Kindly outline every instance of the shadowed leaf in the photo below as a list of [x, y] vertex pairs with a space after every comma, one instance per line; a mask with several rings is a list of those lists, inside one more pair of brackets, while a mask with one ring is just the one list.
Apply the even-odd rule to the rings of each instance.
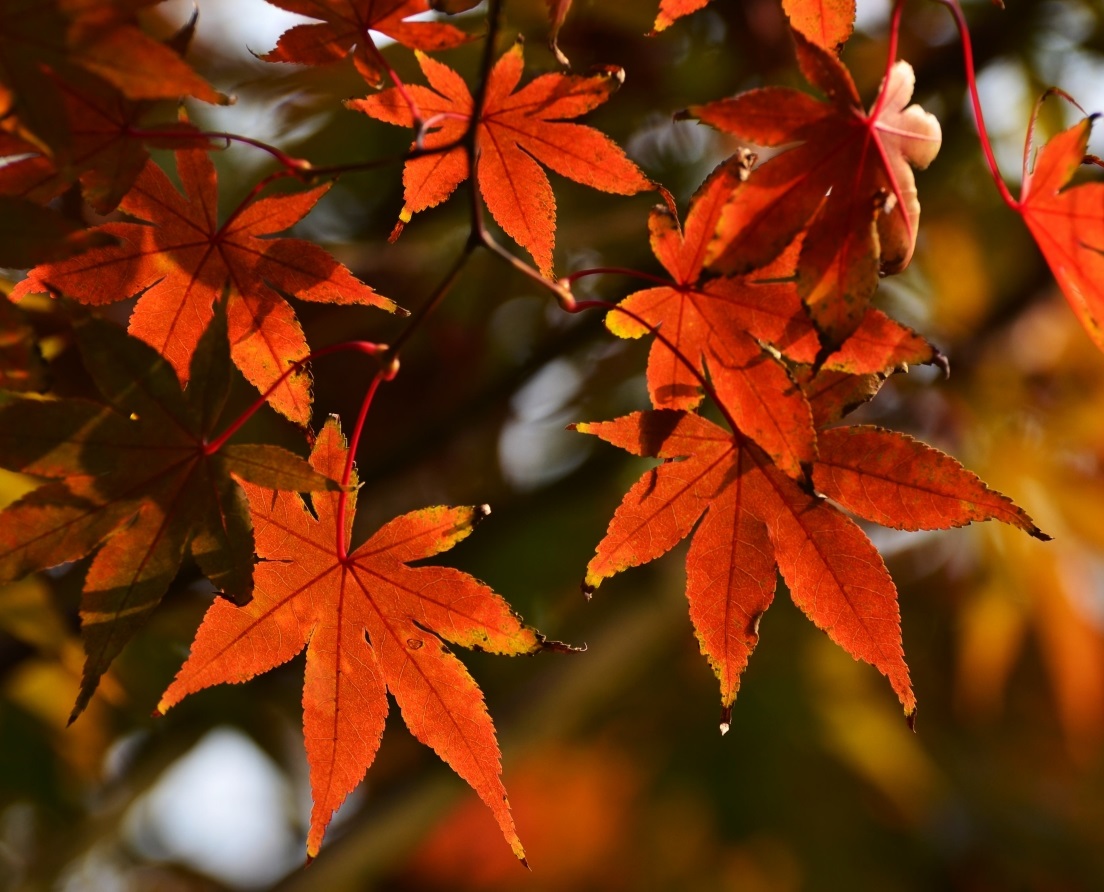
[[[396, 305], [356, 279], [346, 268], [319, 246], [300, 239], [260, 238], [290, 228], [311, 210], [329, 186], [256, 200], [220, 224], [217, 218], [217, 188], [215, 169], [206, 152], [192, 148], [175, 153], [184, 195], [175, 189], [164, 172], [150, 161], [120, 207], [143, 223], [108, 223], [91, 231], [118, 240], [115, 246], [94, 250], [67, 261], [37, 266], [13, 291], [13, 297], [54, 289], [89, 305], [103, 305], [140, 294], [128, 330], [163, 354], [185, 384], [189, 379], [189, 367], [200, 336], [214, 315], [215, 301], [228, 288], [227, 317], [231, 356], [248, 380], [262, 392], [275, 384], [291, 363], [305, 359], [309, 351], [298, 319], [281, 293], [312, 301], [376, 306], [394, 312]], [[270, 405], [294, 421], [305, 425], [310, 416], [310, 378], [301, 368], [284, 380], [269, 396]]]
[[[314, 491], [338, 486], [292, 454], [273, 446], [233, 446], [223, 454], [208, 455], [204, 449], [227, 386], [225, 373], [212, 379], [213, 395], [197, 385], [183, 392], [171, 367], [155, 351], [110, 323], [89, 317], [77, 321], [76, 336], [86, 365], [106, 403], [74, 399], [16, 400], [0, 408], [0, 466], [49, 480], [0, 513], [0, 581], [7, 581], [96, 552], [85, 581], [80, 617], [87, 658], [74, 717], [84, 708], [109, 664], [157, 605], [175, 576], [187, 549], [214, 584], [233, 598], [247, 600], [252, 590], [253, 533], [241, 488], [230, 475]], [[196, 372], [217, 373], [219, 365], [227, 366], [225, 324], [220, 314], [200, 340], [194, 359]]]

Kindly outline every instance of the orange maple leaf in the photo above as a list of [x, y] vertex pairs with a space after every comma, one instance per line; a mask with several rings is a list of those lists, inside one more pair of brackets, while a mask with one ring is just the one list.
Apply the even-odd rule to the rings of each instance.
[[851, 35], [856, 15], [856, 7], [855, 0], [782, 0], [782, 6], [793, 28], [802, 34], [811, 42], [829, 51], [838, 53], [839, 48]]
[[[220, 599], [212, 605], [199, 629], [189, 657], [157, 707], [162, 713], [187, 695], [214, 684], [245, 681], [283, 663], [307, 647], [304, 699], [304, 730], [314, 801], [307, 843], [308, 856], [316, 855], [333, 812], [364, 776], [378, 749], [387, 711], [386, 693], [393, 695], [412, 734], [437, 752], [478, 794], [489, 807], [517, 858], [524, 858], [501, 779], [501, 757], [492, 723], [477, 685], [444, 642], [501, 654], [531, 654], [543, 649], [546, 639], [521, 623], [504, 600], [483, 583], [455, 569], [438, 566], [409, 567], [409, 563], [447, 551], [468, 535], [487, 508], [428, 507], [389, 521], [342, 562], [336, 551], [338, 499], [316, 494], [312, 502], [317, 521], [298, 496], [245, 485], [254, 522], [259, 562], [254, 571], [254, 599], [242, 608]], [[317, 439], [310, 462], [320, 474], [341, 476], [348, 452], [336, 420], [331, 418]], [[355, 502], [352, 494], [343, 536], [351, 532]]]
[[211, 455], [205, 450], [227, 395], [230, 368], [223, 315], [219, 313], [195, 352], [197, 379], [183, 393], [174, 371], [159, 354], [112, 323], [90, 317], [77, 321], [76, 342], [104, 403], [78, 399], [11, 399], [0, 410], [0, 467], [47, 478], [48, 482], [0, 512], [0, 580], [5, 582], [97, 552], [88, 569], [81, 606], [82, 631], [87, 657], [74, 716], [84, 708], [107, 666], [156, 607], [176, 575], [187, 550], [208, 578], [231, 597], [247, 601], [252, 590], [253, 533], [240, 489], [230, 473], [267, 485], [303, 490], [339, 487], [315, 472], [302, 459], [272, 445], [231, 444]]
[[[720, 683], [724, 732], [746, 663], [758, 641], [759, 620], [773, 600], [777, 567], [798, 607], [848, 653], [885, 673], [909, 717], [915, 712], [915, 700], [903, 655], [896, 589], [877, 550], [854, 521], [780, 471], [756, 444], [695, 414], [670, 409], [635, 413], [613, 421], [575, 426], [634, 454], [667, 460], [644, 475], [625, 496], [587, 568], [585, 584], [592, 589], [619, 571], [655, 560], [693, 532], [687, 559], [687, 595], [696, 636]], [[1027, 515], [948, 456], [903, 435], [870, 427], [844, 428], [823, 432], [812, 477], [817, 489], [861, 517], [903, 529], [942, 529], [984, 519], [999, 519], [1045, 539]], [[815, 415], [833, 421], [861, 391], [858, 402], [874, 393], [868, 377], [835, 374], [836, 378], [813, 399]], [[833, 386], [848, 378], [859, 390]]]
[[1054, 137], [1040, 151], [1033, 170], [1025, 170], [1017, 209], [1038, 244], [1069, 303], [1083, 327], [1100, 349], [1104, 350], [1104, 182], [1085, 183], [1066, 189], [1071, 178], [1084, 159], [1093, 118], [1085, 119]]
[[275, 49], [260, 57], [266, 61], [319, 65], [334, 63], [352, 54], [356, 68], [369, 85], [376, 87], [382, 82], [383, 72], [382, 59], [371, 37], [371, 31], [377, 31], [408, 47], [429, 51], [442, 50], [457, 46], [473, 38], [454, 26], [440, 22], [404, 21], [408, 18], [430, 11], [428, 0], [266, 0], [271, 4], [287, 11], [323, 21], [318, 24], [299, 24], [282, 34]]
[[679, 19], [703, 8], [708, 4], [711, 0], [660, 0], [659, 10], [653, 26], [653, 32], [657, 33], [666, 29]]
[[[606, 192], [627, 195], [656, 188], [614, 142], [595, 129], [563, 120], [580, 116], [605, 102], [624, 78], [620, 68], [609, 68], [588, 77], [546, 73], [517, 91], [524, 64], [520, 43], [501, 57], [489, 74], [484, 105], [476, 127], [477, 175], [480, 193], [498, 225], [533, 256], [541, 273], [551, 278], [556, 217], [555, 198], [542, 164], [565, 177]], [[409, 84], [404, 90], [413, 97], [424, 119], [434, 122], [423, 143], [429, 149], [455, 145], [452, 149], [408, 160], [404, 168], [405, 203], [395, 235], [413, 214], [444, 202], [469, 175], [469, 163], [465, 149], [459, 145], [468, 128], [474, 101], [463, 79], [453, 70], [419, 52], [418, 62], [433, 89]], [[349, 101], [346, 105], [387, 123], [409, 127], [414, 123], [409, 104], [394, 87], [371, 97]]]
[[[654, 341], [648, 361], [647, 380], [653, 404], [660, 408], [692, 409], [701, 401], [700, 377], [708, 371], [721, 400], [732, 409], [734, 423], [790, 475], [799, 478], [815, 456], [815, 438], [809, 406], [782, 361], [759, 344], [768, 344], [793, 362], [811, 364], [816, 360], [820, 344], [803, 308], [792, 278], [799, 242], [768, 266], [742, 277], [707, 277], [704, 262], [713, 233], [734, 189], [740, 189], [747, 175], [747, 155], [738, 155], [717, 168], [692, 198], [684, 232], [669, 207], [656, 206], [649, 219], [653, 251], [673, 281], [628, 295], [606, 318], [606, 325], [618, 336], [637, 337], [649, 331], [641, 322], [658, 329], [662, 336]], [[920, 336], [870, 308], [860, 328], [824, 362], [824, 367], [854, 373], [886, 373], [906, 364], [936, 362], [940, 355]]]
[[766, 87], [688, 110], [690, 115], [758, 146], [777, 147], [798, 144], [758, 167], [744, 188], [737, 190], [722, 215], [706, 264], [726, 273], [743, 273], [773, 260], [808, 225], [797, 267], [798, 290], [827, 346], [834, 348], [859, 326], [881, 273], [895, 273], [907, 266], [914, 248], [920, 209], [911, 167], [925, 168], [937, 153], [941, 138], [938, 120], [915, 105], [906, 107], [913, 91], [914, 73], [906, 61], [895, 62], [869, 113], [864, 110], [850, 73], [834, 55], [794, 33], [799, 62], [807, 80], [828, 95], [827, 103], [790, 88]]
[[[157, 165], [149, 161], [120, 207], [142, 223], [107, 223], [91, 231], [118, 239], [118, 245], [93, 250], [72, 259], [36, 266], [11, 294], [16, 299], [29, 292], [60, 291], [86, 304], [102, 305], [140, 294], [128, 330], [163, 353], [186, 384], [190, 359], [224, 289], [229, 291], [227, 314], [232, 358], [248, 380], [263, 392], [275, 383], [291, 363], [306, 358], [309, 350], [293, 309], [276, 289], [304, 300], [376, 306], [394, 313], [396, 305], [359, 281], [324, 249], [304, 240], [259, 238], [286, 229], [305, 216], [330, 186], [322, 186], [303, 192], [264, 198], [240, 208], [220, 225], [217, 218], [217, 185], [214, 165], [203, 150], [191, 149], [176, 152], [177, 166], [184, 189], [183, 197]], [[310, 419], [310, 378], [300, 369], [283, 381], [268, 398], [271, 406], [302, 425]]]
[[[660, 0], [659, 8], [652, 33], [655, 34], [666, 29], [679, 19], [705, 7], [711, 0]], [[551, 21], [550, 46], [560, 62], [565, 66], [570, 63], [558, 47], [558, 36], [572, 4], [572, 0], [546, 0]]]

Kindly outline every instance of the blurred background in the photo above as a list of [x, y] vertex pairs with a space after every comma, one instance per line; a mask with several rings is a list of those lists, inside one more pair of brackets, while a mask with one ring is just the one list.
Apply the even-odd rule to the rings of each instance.
[[[614, 509], [645, 463], [564, 427], [646, 407], [644, 344], [613, 340], [596, 317], [567, 317], [538, 289], [490, 255], [476, 254], [442, 307], [404, 350], [402, 374], [379, 393], [358, 459], [363, 485], [354, 542], [394, 515], [429, 504], [491, 503], [494, 514], [448, 560], [487, 581], [547, 636], [589, 646], [586, 653], [510, 659], [460, 652], [484, 691], [504, 749], [504, 777], [533, 872], [519, 867], [480, 801], [391, 714], [378, 760], [332, 824], [319, 860], [302, 870], [309, 793], [301, 730], [302, 658], [247, 685], [206, 690], [157, 720], [149, 714], [180, 664], [213, 593], [189, 566], [147, 629], [124, 651], [85, 715], [66, 729], [82, 658], [75, 613], [87, 561], [0, 590], [0, 891], [20, 890], [711, 890], [1090, 890], [1104, 885], [1104, 359], [1080, 329], [1018, 217], [1002, 205], [983, 165], [965, 95], [959, 43], [945, 8], [919, 1], [906, 7], [900, 54], [917, 68], [917, 100], [941, 119], [945, 142], [931, 169], [917, 176], [923, 212], [917, 256], [907, 273], [882, 283], [877, 304], [929, 337], [950, 358], [950, 379], [926, 367], [893, 377], [860, 418], [915, 434], [950, 453], [1023, 506], [1055, 541], [1043, 544], [995, 523], [928, 535], [870, 529], [900, 589], [905, 648], [920, 705], [915, 735], [883, 677], [836, 648], [781, 593], [763, 621], [726, 738], [718, 734], [718, 687], [692, 635], [683, 594], [685, 549], [608, 581], [588, 604], [578, 583]], [[560, 41], [576, 70], [616, 63], [628, 73], [620, 93], [588, 117], [684, 204], [705, 175], [734, 148], [706, 127], [671, 120], [676, 110], [763, 84], [801, 85], [777, 0], [718, 0], [656, 37], [647, 37], [656, 4], [575, 0]], [[199, 125], [259, 137], [320, 165], [399, 156], [411, 135], [344, 109], [339, 101], [366, 93], [351, 64], [308, 70], [257, 61], [296, 18], [257, 0], [199, 0], [200, 26], [189, 59], [218, 87], [239, 97], [227, 110], [188, 105]], [[1098, 0], [1011, 0], [1004, 11], [986, 2], [968, 3], [990, 133], [1014, 194], [1033, 102], [1048, 85], [1061, 85], [1089, 111], [1104, 111], [1104, 10]], [[465, 197], [418, 216], [394, 246], [385, 243], [402, 204], [399, 163], [344, 177], [296, 232], [325, 244], [371, 286], [415, 309], [461, 249], [469, 231]], [[659, 273], [645, 234], [652, 194], [625, 198], [597, 193], [553, 176], [559, 207], [557, 272], [616, 265]], [[388, 341], [402, 324], [373, 311], [295, 303], [313, 348], [354, 337]], [[889, 3], [860, 0], [858, 29], [843, 54], [864, 96], [873, 97], [883, 71]], [[353, 418], [372, 370], [354, 356], [316, 362], [316, 427], [327, 412]], [[529, 73], [554, 70], [542, 0], [509, 0], [501, 50], [523, 33]], [[227, 210], [272, 166], [264, 153], [236, 146], [215, 155]], [[81, 372], [62, 335], [47, 339], [48, 374], [61, 383]], [[301, 437], [271, 413], [261, 413], [246, 433], [301, 449]], [[1070, 105], [1050, 99], [1040, 115], [1039, 141], [1080, 116]], [[624, 278], [589, 277], [577, 291], [615, 301], [635, 288]], [[189, 17], [191, 2], [171, 0], [149, 27], [166, 34]], [[471, 78], [481, 49], [478, 41], [440, 57]], [[405, 80], [421, 82], [412, 53], [398, 46], [385, 51]], [[0, 479], [5, 503], [32, 485], [10, 474]], [[471, 32], [482, 30], [481, 8], [457, 20]], [[252, 397], [239, 380], [233, 397], [240, 410]]]

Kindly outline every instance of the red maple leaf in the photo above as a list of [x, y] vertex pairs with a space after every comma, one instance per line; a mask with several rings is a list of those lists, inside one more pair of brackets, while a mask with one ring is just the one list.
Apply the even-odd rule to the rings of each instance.
[[[333, 812], [360, 781], [376, 755], [388, 709], [386, 693], [393, 695], [412, 734], [437, 752], [474, 789], [491, 810], [517, 858], [524, 858], [501, 779], [501, 758], [494, 729], [478, 687], [445, 642], [502, 654], [535, 653], [546, 644], [542, 636], [522, 624], [502, 598], [473, 577], [449, 567], [407, 565], [450, 549], [468, 534], [487, 509], [436, 507], [419, 510], [390, 521], [342, 561], [337, 554], [337, 498], [314, 496], [314, 517], [297, 496], [246, 485], [261, 561], [255, 568], [253, 601], [241, 608], [220, 599], [212, 605], [198, 631], [190, 655], [157, 707], [162, 713], [189, 694], [214, 684], [245, 681], [285, 662], [307, 647], [304, 699], [304, 730], [314, 803], [307, 842], [308, 856], [316, 855]], [[348, 453], [336, 420], [329, 421], [315, 443], [310, 462], [322, 474], [341, 475]], [[348, 510], [344, 537], [351, 532], [354, 511]]]
[[861, 323], [880, 274], [901, 271], [912, 257], [920, 210], [911, 166], [925, 168], [935, 156], [941, 139], [937, 120], [914, 104], [907, 107], [915, 79], [909, 63], [896, 61], [869, 113], [864, 110], [850, 73], [834, 55], [794, 33], [799, 62], [807, 80], [828, 95], [827, 103], [790, 88], [766, 87], [688, 110], [690, 115], [756, 145], [779, 148], [797, 144], [758, 167], [723, 212], [706, 264], [725, 273], [742, 273], [769, 263], [807, 227], [797, 268], [798, 290], [827, 346], [836, 347]]
[[[86, 304], [102, 305], [140, 294], [128, 330], [163, 353], [186, 384], [191, 359], [200, 336], [214, 314], [214, 304], [225, 288], [229, 293], [227, 316], [232, 358], [248, 380], [263, 392], [275, 383], [291, 363], [306, 358], [309, 350], [293, 309], [276, 289], [304, 300], [376, 306], [394, 312], [396, 305], [364, 285], [322, 248], [304, 240], [259, 238], [288, 228], [307, 214], [329, 186], [261, 199], [241, 207], [220, 225], [217, 218], [217, 185], [214, 165], [203, 150], [191, 149], [176, 152], [177, 168], [185, 191], [182, 197], [159, 167], [149, 162], [119, 207], [143, 223], [108, 223], [91, 231], [118, 239], [119, 244], [90, 251], [72, 259], [37, 266], [12, 292], [12, 298], [41, 291], [60, 291]], [[302, 369], [289, 376], [269, 397], [271, 406], [302, 425], [310, 418], [310, 378]]]
[[1067, 299], [1085, 330], [1097, 345], [1104, 351], [1104, 182], [1084, 183], [1067, 189], [1069, 181], [1084, 159], [1093, 118], [1087, 118], [1052, 138], [1040, 151], [1033, 170], [1025, 170], [1017, 209], [1034, 237]]
[[473, 38], [450, 24], [438, 22], [405, 21], [410, 17], [430, 11], [428, 0], [266, 0], [271, 4], [287, 11], [323, 21], [318, 24], [297, 25], [282, 34], [275, 49], [260, 57], [267, 61], [319, 65], [334, 63], [352, 53], [356, 69], [372, 87], [382, 83], [383, 72], [382, 59], [369, 32], [377, 31], [408, 47], [428, 51], [437, 51], [457, 46]]
[[220, 312], [194, 353], [197, 377], [183, 394], [174, 372], [160, 355], [110, 322], [89, 318], [79, 320], [74, 331], [86, 368], [104, 399], [103, 403], [80, 399], [10, 399], [0, 410], [0, 467], [47, 478], [47, 482], [0, 512], [0, 581], [5, 582], [97, 552], [85, 579], [81, 616], [87, 658], [74, 716], [82, 710], [111, 661], [153, 611], [172, 582], [187, 550], [211, 581], [230, 596], [244, 601], [250, 597], [253, 535], [242, 492], [230, 473], [270, 486], [309, 490], [338, 486], [310, 469], [302, 459], [275, 446], [231, 444], [210, 455], [206, 448], [226, 398], [230, 369], [224, 319]]
[[[692, 621], [703, 652], [720, 681], [724, 731], [749, 656], [758, 642], [759, 620], [773, 600], [777, 567], [798, 607], [848, 653], [885, 673], [909, 717], [916, 705], [903, 655], [896, 589], [879, 554], [860, 528], [839, 510], [780, 471], [755, 443], [690, 412], [662, 410], [635, 413], [610, 422], [582, 424], [575, 427], [638, 455], [666, 459], [665, 463], [647, 472], [627, 493], [589, 564], [585, 584], [592, 589], [623, 569], [653, 561], [693, 532], [687, 559], [687, 593]], [[863, 518], [903, 529], [945, 528], [985, 519], [999, 519], [1044, 538], [1027, 515], [946, 455], [902, 435], [873, 428], [844, 428], [822, 431], [812, 477], [817, 489]], [[814, 413], [831, 418], [847, 400], [846, 389], [827, 386]], [[864, 376], [849, 376], [866, 387]]]
[[[620, 68], [608, 68], [589, 76], [544, 74], [518, 90], [524, 64], [520, 43], [500, 58], [489, 74], [484, 105], [476, 129], [476, 147], [479, 154], [477, 173], [480, 193], [498, 225], [533, 256], [542, 274], [551, 277], [557, 204], [542, 164], [575, 181], [606, 192], [627, 195], [656, 188], [614, 142], [594, 128], [565, 121], [582, 115], [606, 101], [624, 77]], [[407, 160], [404, 170], [405, 203], [395, 235], [413, 214], [444, 202], [469, 175], [467, 152], [458, 144], [466, 133], [473, 109], [473, 98], [465, 83], [454, 70], [419, 53], [418, 62], [433, 89], [409, 84], [404, 90], [413, 97], [424, 119], [435, 122], [423, 141], [427, 149], [456, 145], [453, 149]], [[401, 92], [393, 88], [363, 99], [349, 101], [346, 105], [387, 123], [409, 127], [414, 125], [411, 109]]]
[[[815, 439], [809, 406], [781, 360], [759, 345], [768, 344], [792, 361], [810, 364], [816, 360], [820, 344], [802, 305], [792, 278], [800, 242], [768, 266], [742, 277], [705, 277], [704, 259], [720, 217], [734, 190], [741, 188], [748, 170], [746, 155], [738, 155], [716, 169], [692, 198], [684, 232], [669, 207], [655, 207], [649, 219], [652, 249], [673, 282], [633, 293], [606, 316], [607, 327], [622, 337], [637, 337], [649, 331], [641, 322], [658, 329], [661, 335], [653, 344], [646, 369], [649, 391], [655, 407], [689, 409], [701, 402], [700, 378], [708, 370], [721, 401], [730, 407], [736, 425], [790, 475], [799, 478], [815, 458]], [[868, 309], [861, 327], [824, 364], [825, 368], [858, 373], [886, 373], [905, 364], [935, 362], [939, 354], [925, 340], [876, 310]]]

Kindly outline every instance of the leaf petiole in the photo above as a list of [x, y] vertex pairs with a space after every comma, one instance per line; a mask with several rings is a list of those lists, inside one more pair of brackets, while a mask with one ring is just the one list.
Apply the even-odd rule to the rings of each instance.
[[678, 283], [674, 283], [669, 279], [632, 269], [617, 267], [598, 267], [577, 271], [561, 278], [560, 282], [566, 283], [568, 287], [576, 281], [589, 276], [598, 275], [619, 275], [633, 278], [659, 285], [678, 288]]
[[312, 360], [340, 352], [353, 351], [368, 355], [378, 355], [386, 353], [389, 349], [387, 345], [363, 341], [350, 341], [315, 350], [302, 359], [292, 363], [270, 387], [265, 391], [237, 418], [218, 437], [203, 444], [203, 453], [208, 456], [216, 454], [237, 431], [262, 407], [285, 380]]
[[951, 12], [962, 43], [962, 49], [968, 89], [982, 149], [993, 180], [1004, 203], [1013, 210], [1020, 212], [1020, 202], [1012, 196], [1000, 172], [987, 130], [977, 86], [973, 49], [967, 22], [958, 0], [935, 0]]
[[734, 419], [706, 377], [685, 355], [674, 343], [663, 334], [659, 328], [650, 324], [637, 314], [615, 303], [597, 299], [578, 301], [569, 296], [569, 300], [560, 302], [561, 308], [572, 314], [591, 309], [603, 309], [610, 312], [619, 312], [647, 330], [674, 355], [679, 362], [683, 364], [705, 393], [714, 403], [729, 426], [734, 435], [742, 436]]

